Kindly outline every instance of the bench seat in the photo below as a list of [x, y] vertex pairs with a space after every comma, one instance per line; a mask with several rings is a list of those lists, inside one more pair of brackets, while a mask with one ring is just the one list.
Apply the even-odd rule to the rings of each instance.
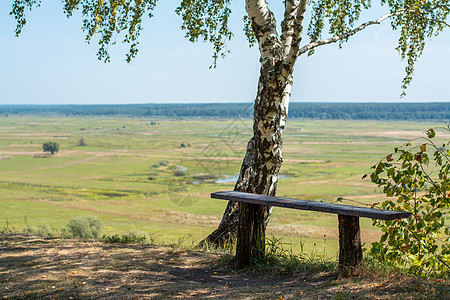
[[372, 219], [391, 220], [404, 218], [408, 218], [411, 214], [409, 212], [385, 210], [372, 208], [354, 206], [313, 201], [287, 198], [240, 192], [232, 191], [219, 191], [211, 194], [211, 198], [213, 198], [253, 204], [281, 207], [294, 209], [323, 212], [348, 216], [372, 218]]

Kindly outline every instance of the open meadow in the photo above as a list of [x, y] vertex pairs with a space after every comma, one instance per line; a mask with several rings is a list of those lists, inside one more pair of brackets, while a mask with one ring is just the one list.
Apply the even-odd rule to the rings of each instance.
[[[216, 228], [226, 205], [225, 201], [208, 198], [211, 192], [233, 189], [248, 140], [251, 136], [251, 119], [182, 119], [82, 117], [26, 117], [0, 117], [0, 227], [13, 227], [19, 230], [27, 226], [47, 225], [56, 229], [62, 228], [75, 216], [95, 216], [104, 223], [104, 233], [127, 234], [131, 232], [145, 233], [157, 242], [168, 243], [195, 243]], [[422, 122], [304, 120], [292, 119], [287, 122], [284, 138], [284, 158], [277, 195], [286, 197], [331, 202], [343, 197], [343, 204], [369, 205], [384, 199], [382, 192], [368, 180], [360, 179], [372, 166], [396, 147], [423, 134], [423, 130], [443, 124]], [[287, 248], [332, 257], [337, 256], [337, 215], [274, 208], [268, 234], [283, 238]], [[371, 225], [371, 219], [362, 219], [362, 239], [366, 244], [376, 240], [380, 234], [379, 230]], [[42, 144], [48, 141], [60, 143], [60, 151], [54, 155], [43, 155]], [[80, 146], [81, 137], [86, 145]]]

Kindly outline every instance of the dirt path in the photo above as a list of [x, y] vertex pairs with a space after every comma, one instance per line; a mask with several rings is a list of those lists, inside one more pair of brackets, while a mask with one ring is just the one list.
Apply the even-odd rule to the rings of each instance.
[[[95, 241], [63, 240], [16, 234], [0, 235], [0, 299], [199, 299], [370, 299], [412, 299], [426, 294], [417, 290], [423, 287], [423, 281], [402, 277], [350, 279], [338, 281], [334, 274], [308, 273], [291, 274], [281, 273], [262, 274], [249, 272], [237, 273], [225, 265], [216, 263], [220, 254], [179, 250], [167, 247], [143, 245], [108, 244]], [[438, 298], [444, 299], [449, 286], [438, 281], [429, 299]]]

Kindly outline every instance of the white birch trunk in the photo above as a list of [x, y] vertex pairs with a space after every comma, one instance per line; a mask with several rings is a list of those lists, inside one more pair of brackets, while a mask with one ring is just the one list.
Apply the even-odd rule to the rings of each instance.
[[[307, 0], [286, 0], [285, 19], [282, 24], [282, 36], [277, 35], [275, 16], [268, 8], [265, 0], [246, 0], [246, 9], [259, 45], [261, 56], [260, 60], [261, 64], [257, 94], [254, 106], [254, 113], [253, 136], [247, 144], [247, 150], [235, 188], [236, 191], [247, 192], [274, 196], [277, 190], [278, 176], [282, 162], [282, 135], [286, 122], [293, 79], [292, 75], [297, 55], [291, 55], [294, 51], [298, 52], [302, 28], [303, 18]], [[247, 264], [246, 258], [252, 257], [261, 257], [264, 253], [265, 227], [269, 219], [271, 208], [260, 206], [243, 204], [239, 205], [229, 202], [218, 228], [200, 244], [208, 242], [218, 246], [225, 244], [239, 232], [239, 237], [245, 237], [238, 240], [236, 259], [237, 267]], [[250, 249], [256, 249], [257, 253], [249, 254]]]

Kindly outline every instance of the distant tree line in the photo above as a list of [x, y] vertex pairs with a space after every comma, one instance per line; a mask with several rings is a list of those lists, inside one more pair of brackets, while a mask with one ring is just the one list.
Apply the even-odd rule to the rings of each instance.
[[[194, 103], [192, 104], [136, 104], [114, 105], [0, 105], [0, 116], [19, 115], [44, 115], [87, 116], [119, 116], [142, 117], [189, 117], [234, 118], [239, 116], [243, 118], [251, 118], [253, 114], [253, 108], [251, 104], [247, 103]], [[450, 121], [450, 103], [350, 103], [290, 103], [289, 118], [328, 119], [371, 120], [423, 120]]]

